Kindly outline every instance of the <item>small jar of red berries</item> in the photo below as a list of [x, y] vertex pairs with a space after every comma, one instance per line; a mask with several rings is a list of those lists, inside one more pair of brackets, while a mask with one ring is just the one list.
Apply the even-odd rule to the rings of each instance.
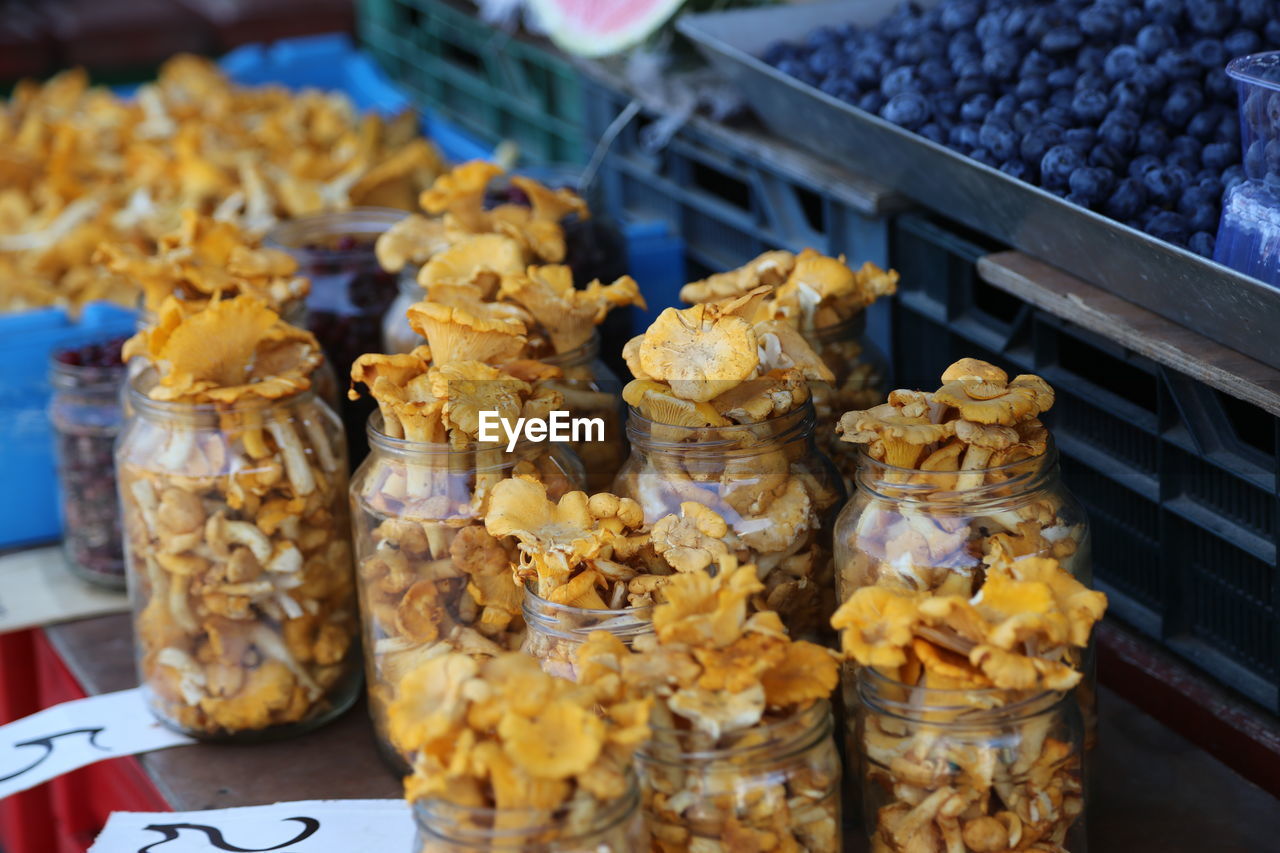
[[[406, 215], [405, 211], [387, 208], [356, 208], [349, 210], [310, 215], [279, 223], [267, 237], [266, 244], [287, 251], [299, 263], [298, 275], [310, 278], [311, 287], [307, 302], [307, 328], [315, 334], [340, 382], [345, 385], [352, 363], [362, 354], [382, 351], [382, 319], [397, 296], [397, 275], [383, 271], [373, 251], [377, 237]], [[344, 401], [340, 411], [348, 437], [351, 465], [356, 465], [366, 454], [365, 423], [374, 406], [370, 400]]]
[[113, 457], [114, 443], [124, 421], [119, 390], [126, 374], [121, 352], [124, 338], [55, 352], [52, 360], [51, 381], [54, 389], [49, 411], [54, 431], [59, 480], [64, 552], [73, 572], [91, 582], [123, 590], [125, 578], [120, 517]]

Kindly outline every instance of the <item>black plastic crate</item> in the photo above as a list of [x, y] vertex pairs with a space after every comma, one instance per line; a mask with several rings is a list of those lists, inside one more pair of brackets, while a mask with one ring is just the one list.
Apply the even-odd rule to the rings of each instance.
[[894, 227], [892, 262], [904, 274], [894, 313], [894, 360], [900, 385], [929, 388], [947, 363], [964, 356], [984, 357], [1013, 371], [1036, 372], [1055, 386], [1058, 401], [1046, 417], [1060, 448], [1064, 481], [1090, 512], [1095, 579], [1110, 596], [1112, 613], [1256, 701], [1280, 711], [1280, 574], [1276, 541], [1280, 531], [1277, 453], [1280, 419], [1261, 409], [1230, 397], [1058, 317], [1052, 316], [980, 280], [975, 260], [995, 247], [939, 220], [912, 214], [900, 217]]
[[508, 140], [516, 142], [523, 157], [529, 162], [582, 164], [590, 153], [584, 128], [582, 77], [572, 63], [549, 43], [521, 35], [509, 35], [476, 18], [474, 7], [455, 0], [359, 0], [358, 27], [362, 43], [397, 82], [412, 91], [423, 103], [492, 143]]
[[705, 120], [692, 118], [666, 139], [653, 143], [655, 117], [641, 109], [633, 118], [618, 121], [632, 103], [632, 96], [593, 79], [586, 82], [586, 126], [590, 141], [605, 140], [597, 177], [607, 213], [623, 219], [666, 220], [685, 240], [692, 267], [720, 271], [738, 266], [767, 250], [812, 248], [832, 255], [845, 254], [852, 260], [887, 264], [888, 219], [862, 211], [841, 193], [841, 188], [798, 176], [794, 170], [781, 169], [759, 148], [735, 143], [734, 135]]

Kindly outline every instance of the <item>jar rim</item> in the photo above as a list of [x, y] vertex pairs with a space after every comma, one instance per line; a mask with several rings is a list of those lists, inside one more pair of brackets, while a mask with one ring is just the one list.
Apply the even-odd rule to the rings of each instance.
[[127, 388], [128, 398], [134, 410], [152, 417], [179, 420], [206, 417], [214, 417], [235, 412], [239, 413], [256, 410], [266, 412], [295, 405], [315, 399], [315, 392], [311, 386], [277, 398], [268, 398], [250, 395], [228, 403], [183, 401], [179, 400], [156, 400], [148, 396], [146, 392], [157, 380], [154, 366], [149, 366], [128, 381]]
[[50, 358], [50, 373], [51, 381], [55, 387], [73, 388], [111, 385], [117, 386], [127, 367], [123, 362], [117, 365], [75, 365]]
[[[744, 730], [763, 738], [748, 746], [686, 751], [677, 746], [671, 746], [660, 743], [655, 736], [659, 734], [680, 737], [697, 731], [690, 729], [681, 729], [650, 723], [651, 738], [636, 755], [646, 761], [667, 764], [681, 764], [693, 761], [706, 762], [731, 760], [740, 764], [753, 764], [763, 760], [780, 761], [804, 752], [830, 734], [834, 728], [829, 699], [822, 698], [787, 716], [762, 726], [757, 725]], [[789, 736], [780, 736], [776, 733], [789, 730], [797, 721], [808, 723]]]
[[368, 206], [336, 211], [326, 211], [280, 221], [268, 232], [263, 241], [264, 246], [307, 258], [322, 258], [327, 261], [340, 261], [368, 257], [373, 251], [372, 244], [349, 249], [337, 249], [319, 248], [307, 245], [308, 240], [336, 234], [379, 235], [398, 222], [411, 214], [407, 211], [391, 207]]
[[598, 356], [601, 345], [601, 339], [598, 328], [593, 328], [590, 337], [582, 344], [570, 350], [541, 357], [539, 360], [544, 363], [560, 367], [570, 367], [586, 363], [593, 360]]
[[[1280, 91], [1280, 51], [1264, 51], [1232, 59], [1226, 67], [1226, 74], [1237, 82], [1274, 91]], [[1269, 69], [1276, 74], [1275, 79], [1267, 79], [1259, 74], [1259, 66], [1270, 65]]]
[[[526, 620], [532, 619], [541, 622], [551, 619], [550, 614], [577, 615], [598, 617], [603, 621], [628, 617], [634, 618], [637, 627], [648, 625], [651, 632], [651, 621], [643, 618], [647, 614], [650, 618], [655, 605], [651, 604], [634, 607], [607, 609], [585, 608], [551, 601], [538, 595], [528, 584], [522, 584], [523, 593], [522, 610]], [[578, 629], [569, 629], [571, 633], [584, 634], [596, 630], [608, 630], [598, 625], [586, 631]]]
[[[1021, 691], [1002, 688], [929, 688], [906, 684], [884, 674], [874, 667], [860, 666], [857, 670], [857, 692], [861, 701], [878, 714], [915, 722], [932, 722], [924, 719], [924, 715], [939, 713], [964, 713], [963, 721], [948, 721], [945, 725], [966, 726], [989, 726], [993, 719], [1025, 719], [1050, 711], [1069, 698], [1071, 692], [1046, 689], [1035, 691]], [[948, 704], [929, 703], [925, 704], [903, 702], [885, 698], [879, 693], [883, 690], [898, 690], [937, 697]], [[987, 708], [973, 699], [1010, 700], [1014, 701], [996, 701]]]
[[[504, 809], [458, 805], [436, 798], [415, 801], [412, 805], [415, 820], [423, 831], [443, 840], [470, 843], [479, 841], [516, 843], [531, 834], [560, 826], [568, 810], [567, 806], [555, 809]], [[628, 819], [639, 808], [640, 790], [634, 771], [628, 767], [625, 772], [628, 788], [623, 795], [605, 804], [598, 814], [596, 824], [574, 834], [557, 837], [556, 843], [563, 844], [591, 838], [614, 829]], [[529, 819], [526, 827], [509, 829], [489, 829], [483, 827], [493, 824], [499, 816], [525, 816]], [[460, 831], [437, 831], [435, 822], [443, 820], [459, 824], [464, 823], [473, 828], [449, 827]]]

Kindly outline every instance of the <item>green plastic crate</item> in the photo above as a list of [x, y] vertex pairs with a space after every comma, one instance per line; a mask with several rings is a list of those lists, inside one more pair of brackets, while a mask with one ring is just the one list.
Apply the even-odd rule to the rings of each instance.
[[492, 143], [510, 139], [517, 143], [526, 162], [584, 164], [590, 152], [584, 141], [583, 83], [576, 68], [550, 45], [524, 36], [507, 34], [477, 19], [472, 6], [446, 0], [359, 0], [358, 21], [361, 42], [392, 77], [430, 107]]

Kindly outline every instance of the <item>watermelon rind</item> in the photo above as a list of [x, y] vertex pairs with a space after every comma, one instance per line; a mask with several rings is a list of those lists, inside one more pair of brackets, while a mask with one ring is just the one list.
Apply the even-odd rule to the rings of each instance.
[[634, 18], [624, 26], [610, 30], [599, 27], [589, 30], [574, 12], [572, 0], [528, 0], [529, 9], [534, 15], [538, 25], [558, 47], [569, 53], [586, 57], [601, 57], [621, 52], [640, 43], [669, 20], [686, 0], [596, 0], [591, 4], [597, 12], [601, 9], [614, 10]]

